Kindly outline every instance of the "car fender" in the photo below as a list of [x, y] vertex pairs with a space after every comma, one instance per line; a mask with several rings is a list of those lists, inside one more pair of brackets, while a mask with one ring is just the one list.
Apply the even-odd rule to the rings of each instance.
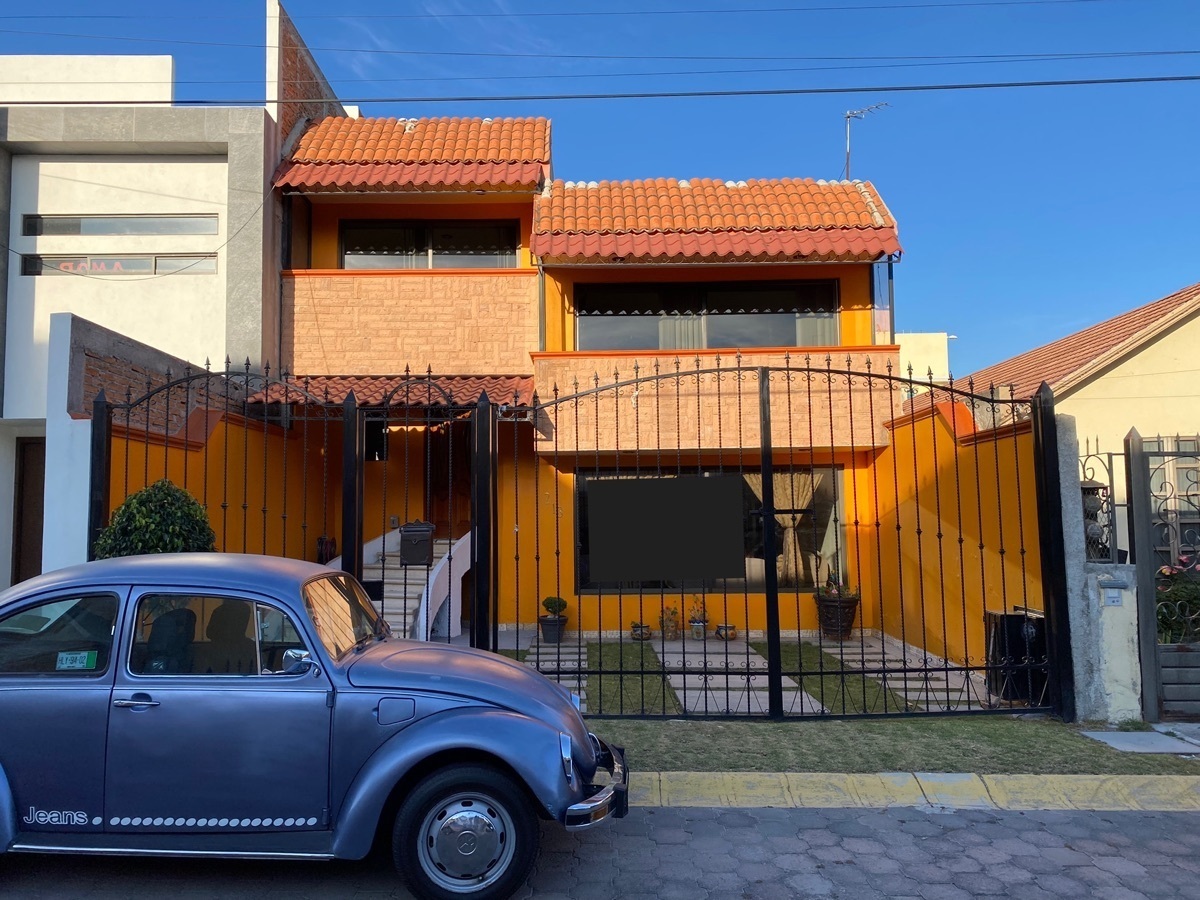
[[17, 820], [15, 803], [6, 774], [2, 766], [0, 766], [0, 853], [7, 851], [16, 839], [17, 829]]
[[475, 707], [448, 711], [428, 718], [391, 737], [372, 754], [353, 781], [340, 808], [335, 827], [333, 850], [337, 858], [360, 859], [370, 851], [384, 806], [396, 784], [418, 764], [438, 754], [454, 751], [480, 751], [502, 760], [518, 774], [548, 816], [561, 822], [568, 806], [582, 798], [581, 787], [569, 785], [564, 775], [558, 731], [550, 724], [510, 711]]

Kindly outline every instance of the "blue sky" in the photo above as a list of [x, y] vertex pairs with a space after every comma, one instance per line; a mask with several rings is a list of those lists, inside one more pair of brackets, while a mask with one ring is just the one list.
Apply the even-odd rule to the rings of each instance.
[[[960, 376], [1200, 280], [1200, 81], [1183, 83], [888, 94], [869, 91], [820, 96], [513, 102], [361, 103], [366, 115], [545, 115], [552, 118], [555, 177], [590, 180], [648, 177], [841, 177], [844, 168], [844, 112], [886, 100], [889, 107], [854, 125], [852, 176], [873, 181], [898, 219], [905, 255], [897, 270], [897, 324], [899, 331], [950, 331], [952, 372]], [[964, 0], [657, 0], [570, 3], [541, 0], [342, 0], [337, 4], [292, 0], [286, 6], [330, 79], [344, 99], [864, 86], [1200, 74], [1200, 3], [1195, 0], [1074, 0], [962, 4]], [[0, 53], [167, 53], [175, 55], [178, 99], [255, 100], [262, 98], [264, 7], [258, 0], [207, 0], [204, 19], [192, 19], [183, 3], [43, 1], [35, 9], [0, 12]], [[947, 62], [912, 58], [1153, 52], [1171, 55], [1053, 60]], [[608, 16], [535, 16], [534, 12], [608, 12]]]

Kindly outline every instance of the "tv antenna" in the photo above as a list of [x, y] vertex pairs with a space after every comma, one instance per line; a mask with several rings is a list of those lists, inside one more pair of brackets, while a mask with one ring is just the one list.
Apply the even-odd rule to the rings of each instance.
[[856, 119], [865, 119], [868, 114], [888, 106], [888, 102], [881, 102], [861, 109], [847, 111], [844, 116], [846, 125], [845, 179], [850, 181], [851, 143], [851, 120]]

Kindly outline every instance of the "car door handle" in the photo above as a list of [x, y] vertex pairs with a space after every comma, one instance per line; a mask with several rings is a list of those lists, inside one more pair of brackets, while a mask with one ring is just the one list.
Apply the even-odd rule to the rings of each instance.
[[161, 704], [157, 701], [155, 701], [148, 699], [118, 699], [113, 701], [112, 706], [120, 708], [132, 708], [155, 707]]

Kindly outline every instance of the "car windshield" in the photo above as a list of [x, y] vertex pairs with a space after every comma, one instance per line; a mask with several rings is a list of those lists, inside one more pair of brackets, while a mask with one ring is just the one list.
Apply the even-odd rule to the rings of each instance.
[[308, 582], [303, 589], [304, 602], [319, 639], [333, 659], [337, 660], [349, 652], [366, 644], [370, 639], [385, 637], [386, 627], [358, 582], [345, 575], [333, 575]]

